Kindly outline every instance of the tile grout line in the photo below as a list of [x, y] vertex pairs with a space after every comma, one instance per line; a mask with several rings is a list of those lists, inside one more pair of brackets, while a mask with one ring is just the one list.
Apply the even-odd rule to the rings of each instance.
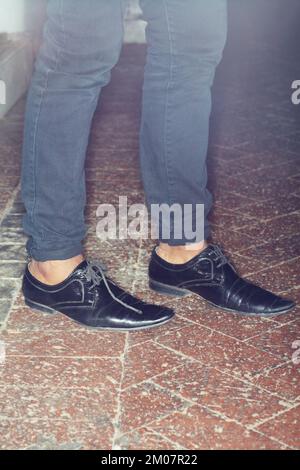
[[[274, 438], [267, 436], [262, 432], [255, 429], [251, 429], [251, 425], [247, 425], [227, 416], [227, 415], [220, 413], [206, 405], [200, 404], [188, 398], [184, 397], [179, 393], [175, 392], [171, 392], [166, 388], [156, 383], [149, 380], [149, 384], [162, 391], [167, 391], [173, 396], [181, 400], [186, 403], [185, 410], [191, 409], [194, 407], [198, 407], [203, 409], [208, 412], [213, 414], [215, 417], [227, 422], [235, 423], [246, 430], [256, 432], [263, 436], [267, 437], [275, 442], [277, 442], [286, 447], [291, 447], [287, 444]], [[156, 418], [149, 422], [145, 424], [145, 423], [125, 433], [120, 435], [123, 436], [144, 427], [148, 427], [152, 430], [151, 425], [157, 421], [165, 419], [173, 414], [182, 411], [179, 409], [177, 409], [166, 413], [160, 417]], [[284, 410], [284, 412], [288, 411], [296, 406], [288, 408], [288, 410]]]
[[[252, 339], [254, 337], [259, 336], [259, 334], [250, 337], [245, 339], [240, 339], [236, 337], [216, 329], [205, 325], [204, 323], [200, 323], [194, 320], [190, 319], [186, 319], [183, 315], [179, 314], [178, 313], [178, 317], [183, 319], [188, 322], [198, 326], [210, 329], [213, 332], [218, 333], [242, 343], [247, 343], [248, 339]], [[271, 331], [271, 329], [266, 332], [272, 331], [278, 329], [281, 325], [285, 325], [290, 323], [294, 321], [295, 320], [291, 320], [291, 322], [287, 322], [286, 324], [282, 324], [273, 320], [267, 318], [263, 318], [266, 323], [266, 327], [269, 322], [270, 327], [272, 324], [274, 327]], [[187, 323], [186, 327], [190, 326]]]
[[[292, 405], [295, 400], [290, 400], [282, 396], [268, 390], [244, 378], [230, 374], [229, 372], [225, 372], [217, 367], [212, 366], [208, 366], [200, 361], [190, 357], [188, 362], [186, 358], [186, 363], [190, 362], [191, 364], [196, 362], [197, 364], [207, 368], [207, 369], [211, 369], [218, 372], [222, 375], [229, 377], [234, 380], [238, 382], [239, 381], [248, 386], [261, 391], [275, 398], [286, 402]], [[131, 388], [145, 384], [154, 381], [156, 384], [155, 379], [167, 374], [174, 372], [187, 364], [183, 364], [175, 366], [161, 372], [150, 377], [135, 383], [127, 386], [123, 388], [123, 392], [127, 391]]]
[[[157, 344], [167, 350], [183, 358], [187, 361], [193, 361], [204, 366], [215, 369], [219, 372], [228, 376], [234, 379], [239, 380], [248, 385], [251, 385], [275, 397], [286, 401], [292, 403], [292, 401], [282, 396], [270, 391], [265, 388], [255, 384], [244, 377], [239, 376], [234, 374], [229, 371], [225, 371], [215, 366], [208, 366], [203, 362], [198, 359], [193, 358], [171, 348], [161, 343], [154, 341]], [[276, 368], [290, 363], [292, 361], [287, 361], [279, 364], [273, 368]], [[263, 369], [262, 372], [263, 374]], [[150, 380], [152, 379], [147, 379]]]
[[[286, 410], [282, 410], [281, 412], [276, 413], [269, 418], [267, 418], [260, 423], [256, 425], [244, 424], [240, 422], [233, 418], [231, 418], [225, 414], [219, 412], [214, 409], [209, 407], [209, 405], [205, 405], [195, 402], [191, 399], [184, 397], [179, 393], [175, 392], [171, 392], [171, 394], [180, 399], [187, 402], [190, 406], [186, 408], [189, 409], [194, 407], [192, 406], [197, 406], [206, 410], [210, 412], [226, 422], [232, 422], [246, 429], [251, 431], [258, 432], [255, 428], [255, 426], [260, 426], [264, 422], [270, 420], [275, 418], [273, 417], [279, 416], [299, 406], [299, 404], [292, 406]], [[169, 390], [153, 381], [151, 385], [153, 385], [160, 389], [164, 391]], [[269, 439], [277, 441], [285, 446], [290, 447], [285, 443], [274, 438], [267, 436]], [[265, 435], [264, 433], [260, 431], [260, 434]]]
[[117, 390], [117, 407], [113, 422], [114, 433], [112, 437], [112, 450], [118, 450], [118, 446], [116, 444], [117, 439], [119, 438], [120, 432], [120, 424], [122, 413], [122, 403], [121, 399], [122, 391], [122, 384], [124, 379], [125, 373], [125, 364], [126, 356], [128, 348], [128, 337], [129, 333], [127, 332], [126, 334], [124, 348], [122, 355], [120, 356], [121, 368], [121, 375], [118, 389]]
[[1, 226], [1, 225], [6, 216], [9, 215], [9, 214], [12, 209], [13, 205], [16, 201], [17, 195], [19, 193], [21, 185], [21, 183], [19, 182], [12, 192], [12, 194], [8, 201], [7, 202], [5, 207], [0, 217], [0, 228]]
[[262, 419], [261, 422], [258, 423], [253, 425], [249, 425], [249, 429], [256, 431], [258, 427], [275, 419], [290, 411], [295, 409], [300, 406], [300, 403], [295, 403], [295, 404], [289, 407], [288, 409], [279, 411], [273, 415], [268, 418]]
[[[257, 338], [262, 337], [271, 333], [276, 332], [281, 329], [291, 325], [297, 321], [297, 318], [294, 319], [289, 321], [285, 323], [275, 322], [271, 322], [278, 326], [274, 326], [274, 328], [269, 329], [263, 332], [256, 335], [254, 335], [244, 340], [243, 341], [244, 344], [254, 346], [251, 343], [252, 340]], [[265, 352], [271, 352], [266, 349], [260, 349]], [[274, 356], [279, 357], [275, 353]]]
[[[279, 359], [279, 357], [273, 353], [269, 351], [266, 351], [256, 346], [246, 342], [246, 340], [242, 340], [232, 336], [228, 334], [205, 325], [205, 324], [195, 322], [194, 320], [188, 320], [188, 322], [192, 323], [195, 325], [199, 326], [199, 327], [208, 329], [211, 333], [215, 334], [216, 333], [220, 335], [224, 336], [241, 344], [246, 345], [251, 348], [257, 350], [255, 351], [266, 353], [273, 357], [274, 358]], [[272, 330], [268, 330], [267, 332], [272, 331], [279, 329], [283, 326], [293, 322], [294, 320], [285, 324], [282, 324], [278, 322], [271, 321], [270, 319], [266, 319], [269, 324], [270, 322], [270, 325], [274, 324], [274, 328]], [[182, 326], [182, 328], [186, 328], [191, 326], [187, 324]], [[183, 319], [186, 320], [184, 317], [179, 314], [178, 316]]]
[[[124, 349], [121, 358], [121, 375], [120, 379], [119, 388], [117, 392], [117, 408], [114, 420], [113, 419], [114, 427], [114, 434], [112, 440], [112, 450], [120, 450], [117, 441], [121, 434], [120, 427], [121, 423], [122, 411], [122, 396], [123, 390], [122, 386], [125, 378], [126, 368], [126, 359], [129, 348], [129, 332], [126, 332]], [[138, 253], [136, 262], [134, 266], [135, 273], [131, 289], [131, 294], [133, 294], [135, 289], [135, 285], [137, 281], [137, 270], [140, 264], [142, 252], [142, 243], [143, 241], [141, 237], [139, 241]]]
[[81, 359], [107, 359], [116, 360], [121, 358], [122, 354], [114, 356], [108, 356], [104, 355], [96, 356], [90, 355], [92, 356], [79, 355], [81, 356], [61, 355], [43, 355], [21, 354], [7, 354], [6, 357], [9, 358], [25, 358], [40, 359], [38, 358], [47, 359], [53, 359], [51, 358], [60, 359], [72, 359], [76, 360]]
[[213, 408], [210, 407], [210, 405], [198, 403], [194, 401], [190, 398], [184, 397], [178, 392], [174, 391], [170, 392], [170, 390], [165, 387], [158, 384], [150, 379], [149, 383], [155, 386], [159, 389], [163, 391], [167, 390], [172, 395], [179, 398], [183, 401], [186, 401], [191, 407], [195, 405], [201, 407], [210, 411], [222, 419], [226, 421], [234, 422], [248, 429], [253, 428], [260, 425], [265, 421], [272, 419], [277, 416], [289, 411], [292, 409], [296, 408], [300, 405], [299, 403], [292, 405], [286, 409], [276, 413], [270, 417], [263, 420], [257, 425], [244, 424], [237, 420], [217, 411]]
[[[261, 431], [250, 427], [230, 418], [225, 415], [221, 415], [207, 407], [196, 403], [193, 403], [185, 409], [190, 409], [198, 407], [203, 409], [208, 412], [212, 413], [215, 417], [220, 419], [226, 422], [231, 422], [238, 425], [243, 428], [249, 431], [252, 431], [265, 437], [290, 449], [296, 449], [286, 443], [275, 438], [267, 435]], [[178, 409], [177, 410], [168, 412], [155, 419], [143, 424], [128, 431], [119, 435], [119, 438], [127, 435], [142, 429], [143, 428], [149, 428], [153, 432], [172, 444], [174, 444], [182, 449], [182, 446], [177, 442], [173, 441], [168, 438], [163, 436], [157, 431], [151, 427], [156, 421], [160, 421], [165, 419], [172, 415], [172, 414], [180, 412], [182, 410]], [[0, 419], [1, 422], [13, 422], [15, 423], [23, 420], [23, 417], [5, 417], [1, 416]], [[51, 422], [65, 422], [69, 420], [69, 418], [54, 417], [46, 418]], [[82, 418], [75, 421], [77, 423], [83, 423], [88, 421]], [[31, 417], [30, 420], [36, 421], [37, 417]], [[123, 450], [118, 448], [113, 450]]]

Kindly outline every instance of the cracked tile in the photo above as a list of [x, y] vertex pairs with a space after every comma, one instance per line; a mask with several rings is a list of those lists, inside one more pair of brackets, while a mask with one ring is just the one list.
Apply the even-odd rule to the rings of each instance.
[[191, 363], [166, 372], [154, 378], [153, 381], [163, 387], [168, 389], [184, 398], [188, 399], [198, 404], [206, 407], [212, 411], [226, 416], [244, 425], [253, 425], [260, 422], [262, 419], [270, 417], [278, 412], [289, 408], [292, 404], [285, 402], [279, 397], [273, 396], [269, 393], [256, 387], [251, 383], [239, 380], [227, 374], [222, 373], [215, 369], [199, 364]]
[[286, 443], [286, 444], [295, 449], [299, 450], [300, 446], [300, 418], [299, 420], [300, 405], [284, 413], [279, 415], [275, 418], [259, 426], [258, 426], [257, 430], [263, 432], [267, 434], [271, 437]]
[[173, 440], [185, 448], [191, 450], [250, 450], [279, 449], [286, 447], [271, 439], [267, 435], [263, 435], [256, 432], [248, 430], [244, 427], [229, 420], [225, 420], [221, 418], [205, 408], [197, 406], [193, 407], [182, 412], [178, 411], [164, 418], [155, 420], [157, 421], [149, 426], [154, 430], [164, 434], [168, 439]]

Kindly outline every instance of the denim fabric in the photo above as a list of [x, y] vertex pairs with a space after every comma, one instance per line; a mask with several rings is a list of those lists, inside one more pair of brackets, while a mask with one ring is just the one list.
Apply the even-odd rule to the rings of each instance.
[[[27, 100], [23, 150], [22, 181], [22, 197], [25, 205], [24, 230], [30, 236], [27, 247], [30, 256], [40, 261], [69, 258], [82, 252], [82, 241], [85, 235], [84, 210], [86, 200], [85, 187], [85, 159], [92, 119], [102, 87], [109, 83], [111, 70], [118, 60], [122, 45], [123, 33], [123, 22], [126, 0], [48, 0], [48, 14], [44, 29], [43, 42], [38, 55]], [[143, 96], [143, 107], [140, 142], [141, 170], [148, 204], [191, 204], [192, 214], [197, 204], [204, 204], [206, 216], [211, 206], [211, 196], [207, 189], [206, 159], [211, 105], [211, 88], [216, 67], [221, 58], [226, 36], [226, 0], [140, 0], [144, 16], [148, 23], [147, 32], [148, 49]], [[195, 240], [175, 239], [172, 232], [167, 241], [172, 245], [188, 243]], [[209, 236], [209, 224], [205, 221], [205, 237]]]

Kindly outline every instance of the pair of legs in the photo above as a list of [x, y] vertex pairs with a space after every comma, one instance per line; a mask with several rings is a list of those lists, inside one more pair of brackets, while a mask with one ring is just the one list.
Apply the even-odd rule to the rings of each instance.
[[[85, 158], [91, 123], [101, 90], [109, 81], [111, 69], [117, 63], [122, 43], [125, 0], [49, 0], [48, 17], [44, 32], [44, 39], [37, 61], [28, 99], [25, 129], [22, 188], [26, 212], [24, 223], [25, 230], [29, 235], [28, 250], [33, 260], [30, 269], [26, 268], [23, 280], [23, 290], [25, 301], [29, 307], [51, 314], [59, 312], [82, 324], [95, 328], [126, 329], [131, 330], [156, 326], [166, 323], [174, 316], [174, 310], [163, 306], [148, 304], [130, 295], [106, 278], [100, 265], [83, 260], [81, 243], [85, 233], [84, 215], [85, 197]], [[241, 278], [217, 245], [204, 246], [210, 230], [206, 218], [211, 205], [211, 197], [206, 188], [206, 160], [211, 102], [210, 90], [216, 67], [221, 57], [226, 35], [226, 0], [140, 0], [147, 24], [148, 51], [144, 85], [140, 145], [142, 175], [148, 204], [183, 207], [189, 203], [188, 219], [195, 228], [198, 204], [202, 204], [205, 209], [204, 230], [187, 239], [183, 231], [178, 237], [176, 216], [166, 238], [164, 225], [170, 221], [162, 218], [159, 227], [160, 247], [152, 255], [149, 266], [149, 287], [157, 292], [178, 297], [193, 294], [222, 309], [249, 315], [279, 315], [293, 308], [294, 302], [277, 296]]]
[[[85, 159], [92, 119], [102, 88], [109, 83], [111, 70], [118, 60], [123, 41], [123, 19], [126, 6], [126, 0], [48, 0], [48, 15], [44, 30], [44, 39], [37, 58], [27, 103], [23, 152], [22, 194], [26, 209], [24, 228], [29, 237], [28, 251], [33, 260], [32, 271], [40, 280], [55, 283], [66, 277], [82, 259], [82, 242], [86, 229], [84, 221], [85, 193]], [[220, 61], [226, 37], [226, 0], [140, 0], [147, 27], [148, 50], [143, 93], [143, 107], [140, 138], [141, 170], [148, 204], [190, 204], [194, 217], [197, 204], [203, 204], [207, 215], [211, 206], [211, 196], [207, 189], [206, 159], [211, 105], [211, 88], [216, 67]], [[186, 244], [200, 240], [175, 239], [171, 226], [170, 238], [161, 240], [159, 250], [162, 257], [173, 262], [184, 262], [202, 248], [205, 242], [200, 242], [187, 251]], [[209, 236], [209, 225], [205, 218], [203, 240]]]

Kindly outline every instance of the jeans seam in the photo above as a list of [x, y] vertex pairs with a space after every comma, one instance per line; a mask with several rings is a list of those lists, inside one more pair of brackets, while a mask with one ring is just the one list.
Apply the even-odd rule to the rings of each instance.
[[165, 14], [166, 18], [167, 28], [169, 43], [169, 54], [170, 58], [169, 67], [169, 78], [166, 89], [166, 102], [165, 106], [164, 127], [164, 157], [165, 165], [167, 180], [167, 193], [168, 197], [169, 205], [172, 205], [173, 198], [171, 196], [170, 187], [172, 182], [171, 177], [169, 153], [168, 149], [169, 131], [169, 121], [168, 117], [170, 89], [171, 89], [173, 78], [173, 41], [171, 31], [171, 25], [166, 0], [163, 0]]
[[[38, 130], [40, 114], [41, 114], [41, 110], [45, 95], [48, 89], [50, 69], [48, 68], [46, 72], [46, 75], [44, 83], [44, 87], [41, 94], [37, 112], [36, 122], [35, 123], [33, 133], [33, 158], [34, 188], [34, 192], [33, 203], [31, 213], [31, 218], [34, 226], [36, 204], [37, 196], [36, 187], [37, 175], [36, 140]], [[64, 30], [63, 15], [63, 0], [60, 0], [60, 19], [63, 30], [63, 37], [65, 38]], [[56, 71], [58, 67], [59, 58], [61, 57], [59, 52], [56, 57], [55, 62], [54, 71]], [[45, 238], [43, 230], [41, 233], [41, 238], [43, 239]]]

